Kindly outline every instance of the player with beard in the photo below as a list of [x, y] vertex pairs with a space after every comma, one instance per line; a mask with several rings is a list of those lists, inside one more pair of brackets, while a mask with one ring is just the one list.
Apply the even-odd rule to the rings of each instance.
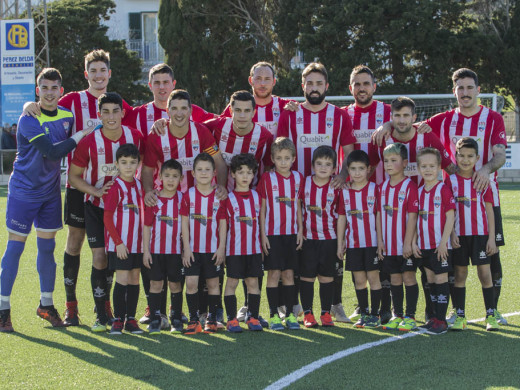
[[[369, 154], [369, 150], [376, 147], [371, 142], [371, 136], [378, 127], [390, 120], [391, 110], [391, 106], [382, 102], [374, 100], [373, 97], [377, 87], [374, 75], [370, 68], [364, 65], [358, 65], [351, 71], [349, 90], [355, 100], [353, 104], [343, 107], [348, 113], [352, 122], [353, 132], [356, 139], [354, 146], [354, 150], [362, 150]], [[390, 279], [388, 274], [380, 271], [380, 278], [382, 286], [382, 294], [380, 314], [381, 318], [381, 323], [385, 324], [391, 317]], [[343, 283], [343, 276], [338, 273], [335, 278], [335, 291], [333, 305], [331, 312], [336, 318], [341, 315], [339, 304], [341, 304], [341, 294]], [[383, 164], [379, 163], [375, 168], [375, 172], [369, 179], [377, 184], [381, 184], [384, 180], [384, 175]], [[357, 305], [355, 312], [349, 318], [354, 322], [358, 320], [361, 314]]]

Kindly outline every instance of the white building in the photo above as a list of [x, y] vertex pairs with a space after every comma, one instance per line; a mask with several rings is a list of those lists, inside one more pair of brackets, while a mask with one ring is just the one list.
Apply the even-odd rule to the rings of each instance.
[[127, 41], [127, 49], [137, 52], [138, 56], [143, 59], [143, 73], [147, 74], [148, 70], [154, 65], [158, 63], [164, 62], [164, 49], [159, 45], [158, 34], [158, 22], [159, 0], [114, 0], [116, 5], [115, 12], [105, 24], [109, 27], [108, 36], [112, 39], [119, 39]]

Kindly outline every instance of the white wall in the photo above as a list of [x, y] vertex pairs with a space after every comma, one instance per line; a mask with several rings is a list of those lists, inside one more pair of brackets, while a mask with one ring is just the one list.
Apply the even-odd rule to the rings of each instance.
[[109, 27], [108, 36], [112, 39], [128, 39], [129, 22], [129, 18], [128, 14], [132, 12], [158, 12], [160, 0], [113, 0], [116, 4], [115, 12], [105, 24]]

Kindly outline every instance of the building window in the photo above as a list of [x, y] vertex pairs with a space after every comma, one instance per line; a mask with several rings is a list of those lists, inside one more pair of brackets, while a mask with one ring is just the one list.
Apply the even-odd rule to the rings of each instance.
[[137, 52], [139, 57], [143, 59], [144, 67], [148, 68], [158, 63], [164, 62], [164, 50], [160, 45], [158, 39], [158, 16], [157, 12], [142, 12], [140, 13], [129, 13], [129, 38], [127, 42], [129, 50]]

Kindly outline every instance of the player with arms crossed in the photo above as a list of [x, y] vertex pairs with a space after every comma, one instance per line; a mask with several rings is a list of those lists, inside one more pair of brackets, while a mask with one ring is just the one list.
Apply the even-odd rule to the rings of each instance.
[[17, 155], [9, 182], [6, 212], [6, 222], [8, 233], [7, 247], [2, 259], [0, 275], [0, 332], [14, 332], [10, 315], [10, 298], [22, 253], [33, 222], [37, 233], [37, 246], [38, 250], [36, 262], [40, 278], [41, 300], [36, 314], [56, 327], [65, 326], [54, 306], [52, 297], [55, 283], [56, 265], [54, 258], [55, 240], [56, 232], [62, 228], [61, 213], [60, 160], [74, 149], [79, 141], [92, 130], [90, 129], [79, 132], [69, 138], [74, 121], [73, 115], [70, 111], [58, 106], [58, 101], [63, 93], [61, 73], [53, 68], [46, 68], [38, 75], [36, 93], [40, 100], [38, 104], [42, 113], [38, 118], [22, 115], [18, 123], [17, 142]]

